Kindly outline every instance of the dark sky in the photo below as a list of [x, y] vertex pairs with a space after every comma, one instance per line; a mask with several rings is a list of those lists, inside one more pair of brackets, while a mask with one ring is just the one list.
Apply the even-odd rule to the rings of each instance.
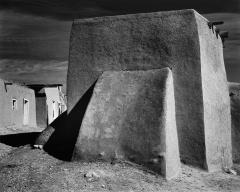
[[206, 17], [211, 20], [221, 20], [226, 22], [219, 28], [229, 31], [230, 36], [226, 43], [226, 47], [224, 50], [226, 68], [229, 81], [240, 82], [240, 0], [197, 0], [121, 0], [29, 0], [0, 0], [0, 77], [7, 79], [29, 83], [63, 83], [66, 81], [69, 37], [72, 19], [77, 18], [130, 13], [170, 10], [193, 8]]

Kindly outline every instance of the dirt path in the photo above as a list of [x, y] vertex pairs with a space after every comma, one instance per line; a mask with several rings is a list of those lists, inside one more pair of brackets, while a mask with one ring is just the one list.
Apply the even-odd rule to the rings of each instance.
[[[240, 192], [240, 176], [236, 176], [223, 173], [210, 173], [184, 165], [181, 166], [183, 170], [180, 177], [171, 181], [167, 182], [159, 176], [145, 171], [137, 166], [121, 163], [112, 164], [106, 163], [63, 162], [52, 157], [43, 151], [39, 150], [34, 150], [29, 146], [25, 146], [14, 150], [8, 155], [4, 156], [0, 162], [0, 192], [14, 192], [18, 191], [23, 192], [71, 192], [80, 191], [84, 192], [99, 191], [113, 191], [130, 192], [134, 191], [159, 192], [177, 191], [181, 192], [192, 191], [213, 191], [222, 192], [233, 191]], [[90, 171], [96, 173], [97, 177], [87, 178], [83, 176]]]

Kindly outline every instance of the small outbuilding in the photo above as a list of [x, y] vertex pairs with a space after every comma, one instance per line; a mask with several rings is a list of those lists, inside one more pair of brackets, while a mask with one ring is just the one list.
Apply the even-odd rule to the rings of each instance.
[[62, 91], [62, 84], [29, 84], [31, 85], [27, 85], [27, 86], [35, 91], [36, 99], [36, 113], [37, 123], [38, 127], [42, 128], [46, 128], [47, 126], [48, 125], [62, 113], [66, 110], [66, 106], [65, 97]]
[[36, 122], [36, 110], [35, 95], [33, 90], [25, 86], [19, 85], [15, 83], [9, 82], [4, 80], [0, 80], [0, 130], [1, 132], [1, 128], [6, 128], [10, 130], [20, 129], [35, 128], [37, 127]]

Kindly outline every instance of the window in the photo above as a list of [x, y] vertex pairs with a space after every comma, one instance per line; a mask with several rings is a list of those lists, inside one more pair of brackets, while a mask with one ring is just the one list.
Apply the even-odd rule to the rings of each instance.
[[12, 99], [12, 109], [13, 111], [17, 110], [17, 100], [16, 99]]
[[52, 116], [53, 114], [52, 118], [55, 119], [55, 101], [52, 101], [52, 107], [53, 111]]

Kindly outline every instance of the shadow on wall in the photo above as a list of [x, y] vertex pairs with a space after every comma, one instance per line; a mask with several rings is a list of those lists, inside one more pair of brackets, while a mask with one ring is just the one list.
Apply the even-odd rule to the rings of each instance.
[[2, 143], [13, 147], [17, 147], [29, 144], [33, 144], [37, 137], [39, 136], [40, 132], [29, 132], [27, 133], [10, 134], [8, 135], [0, 135], [0, 143]]
[[232, 148], [233, 162], [236, 163], [240, 163], [240, 139], [239, 141], [240, 135], [240, 97], [231, 92], [230, 94], [231, 102], [231, 112], [232, 134]]
[[61, 160], [70, 161], [72, 157], [74, 149], [77, 139], [82, 122], [86, 109], [89, 103], [92, 96], [94, 87], [96, 83], [95, 81], [92, 86], [88, 89], [75, 106], [68, 115], [66, 111], [56, 118], [40, 135], [36, 140], [35, 144], [40, 144], [44, 145], [44, 150], [51, 155]]

